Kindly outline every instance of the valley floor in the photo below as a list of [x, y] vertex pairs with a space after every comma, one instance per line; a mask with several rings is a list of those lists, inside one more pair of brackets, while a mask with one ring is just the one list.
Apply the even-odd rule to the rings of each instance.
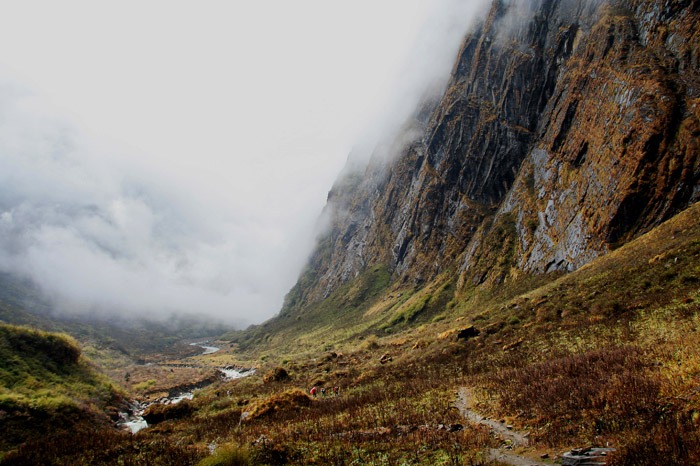
[[[216, 380], [196, 391], [193, 399], [155, 409], [150, 427], [134, 435], [102, 424], [77, 422], [68, 430], [57, 429], [6, 449], [0, 464], [111, 465], [362, 465], [459, 465], [552, 464], [573, 447], [614, 447], [605, 460], [612, 465], [700, 464], [700, 216], [696, 207], [652, 232], [573, 273], [488, 300], [461, 297], [436, 318], [380, 327], [347, 338], [347, 329], [336, 329], [342, 336], [309, 350], [298, 327], [298, 337], [287, 340], [285, 351], [274, 337], [262, 338], [263, 343], [244, 346], [247, 337], [260, 338], [267, 326], [216, 344], [223, 349], [213, 354], [175, 357], [136, 370], [123, 367], [119, 382], [144, 400], [205, 375], [209, 369], [232, 364], [256, 368], [256, 374], [237, 380]], [[5, 427], [13, 414], [5, 411], [0, 419]], [[317, 396], [310, 395], [311, 387], [318, 387]]]

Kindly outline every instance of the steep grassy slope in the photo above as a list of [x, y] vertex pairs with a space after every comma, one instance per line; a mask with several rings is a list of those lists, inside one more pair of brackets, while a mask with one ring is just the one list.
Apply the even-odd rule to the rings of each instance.
[[106, 427], [108, 419], [104, 413], [107, 405], [119, 402], [120, 396], [108, 380], [102, 376], [82, 358], [80, 348], [74, 340], [66, 335], [44, 332], [24, 327], [0, 325], [0, 418], [0, 424], [3, 434], [0, 440], [0, 451], [4, 451], [25, 441], [38, 438], [53, 430], [70, 429], [79, 424], [86, 423]]
[[[645, 235], [570, 274], [552, 273], [534, 276], [524, 274], [500, 283], [455, 283], [447, 273], [420, 287], [391, 282], [385, 269], [378, 266], [361, 275], [330, 295], [327, 299], [296, 314], [281, 314], [262, 325], [229, 335], [243, 353], [253, 350], [256, 354], [285, 355], [314, 352], [355, 342], [368, 336], [392, 338], [396, 335], [421, 335], [427, 332], [443, 332], [446, 328], [472, 323], [481, 327], [498, 326], [501, 337], [508, 320], [523, 332], [523, 327], [562, 334], [568, 327], [577, 328], [624, 316], [631, 317], [646, 309], [666, 306], [678, 299], [687, 299], [700, 285], [700, 269], [698, 254], [700, 246], [700, 204], [695, 204], [681, 214]], [[504, 242], [510, 241], [504, 232]]]
[[[559, 448], [586, 443], [601, 445], [610, 443], [618, 447], [619, 464], [689, 464], [700, 459], [696, 446], [700, 436], [700, 358], [700, 204], [696, 204], [660, 227], [569, 275], [523, 276], [495, 286], [486, 284], [465, 286], [453, 292], [452, 298], [428, 319], [400, 328], [386, 326], [396, 320], [396, 304], [377, 307], [377, 303], [393, 303], [399, 293], [390, 287], [384, 296], [366, 304], [364, 312], [355, 315], [372, 316], [365, 326], [376, 336], [361, 342], [347, 338], [348, 344], [333, 346], [336, 353], [348, 351], [359, 368], [330, 357], [317, 358], [317, 367], [305, 365], [298, 368], [315, 375], [300, 376], [308, 383], [361, 385], [378, 379], [391, 386], [411, 385], [412, 375], [439, 364], [445, 372], [439, 377], [448, 386], [463, 384], [472, 388], [479, 410], [531, 431], [531, 438], [542, 448]], [[410, 295], [410, 290], [403, 290], [403, 303], [429, 303], [439, 281]], [[464, 342], [456, 341], [458, 331], [473, 326], [480, 334]], [[287, 357], [282, 347], [269, 348], [262, 344], [261, 351]], [[387, 354], [393, 359], [391, 368], [379, 363], [379, 356]], [[288, 341], [289, 352], [297, 350], [297, 337]], [[304, 334], [303, 322], [296, 327], [299, 336]], [[318, 346], [317, 357], [325, 349]]]

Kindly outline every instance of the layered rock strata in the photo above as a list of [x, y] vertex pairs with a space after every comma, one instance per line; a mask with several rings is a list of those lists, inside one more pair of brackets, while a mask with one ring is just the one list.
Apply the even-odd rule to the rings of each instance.
[[572, 270], [654, 226], [700, 199], [700, 86], [698, 21], [700, 7], [696, 1], [647, 1], [544, 0], [533, 2], [496, 1], [487, 16], [465, 39], [443, 97], [423, 119], [410, 125], [413, 137], [396, 149], [393, 158], [375, 157], [364, 172], [345, 174], [330, 191], [327, 210], [329, 226], [285, 308], [318, 301], [371, 265], [385, 264], [397, 280], [420, 284], [447, 270], [460, 275], [461, 286], [506, 280], [514, 274]]

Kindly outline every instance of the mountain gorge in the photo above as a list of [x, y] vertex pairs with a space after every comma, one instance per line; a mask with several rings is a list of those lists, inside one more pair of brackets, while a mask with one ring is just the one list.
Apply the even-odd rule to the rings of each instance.
[[[700, 464], [700, 27], [700, 0], [493, 0], [465, 37], [442, 93], [429, 92], [402, 129], [367, 153], [354, 153], [330, 191], [315, 249], [277, 316], [241, 331], [186, 318], [167, 323], [59, 319], [32, 284], [0, 273], [0, 370], [0, 431], [13, 433], [0, 443], [0, 464], [255, 465], [552, 465], [583, 446], [605, 447], [596, 464], [621, 465]], [[135, 433], [124, 430], [123, 420], [141, 410], [147, 427]], [[69, 337], [17, 325], [69, 333]], [[226, 370], [246, 375], [229, 378]], [[171, 399], [190, 397], [180, 405]]]
[[573, 271], [651, 228], [700, 199], [698, 49], [698, 2], [547, 0], [527, 3], [498, 1], [464, 41], [442, 99], [416, 115], [391, 158], [375, 156], [364, 172], [351, 172], [340, 178], [329, 194], [327, 210], [330, 222], [301, 280], [289, 295], [282, 316], [321, 300], [364, 271], [380, 264], [388, 269], [392, 280], [420, 288], [445, 272], [457, 280], [460, 288], [498, 284], [523, 274]]

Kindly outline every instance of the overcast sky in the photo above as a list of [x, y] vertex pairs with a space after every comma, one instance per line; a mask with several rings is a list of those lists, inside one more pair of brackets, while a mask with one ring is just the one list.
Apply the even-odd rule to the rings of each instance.
[[468, 0], [326, 0], [53, 2], [5, 2], [0, 9], [0, 268], [34, 279], [62, 312], [134, 315], [161, 318], [177, 313], [203, 314], [237, 325], [263, 321], [278, 312], [284, 295], [293, 284], [313, 245], [315, 225], [329, 190], [352, 147], [380, 128], [386, 132], [401, 121], [427, 82], [448, 74], [460, 40], [480, 3]]

